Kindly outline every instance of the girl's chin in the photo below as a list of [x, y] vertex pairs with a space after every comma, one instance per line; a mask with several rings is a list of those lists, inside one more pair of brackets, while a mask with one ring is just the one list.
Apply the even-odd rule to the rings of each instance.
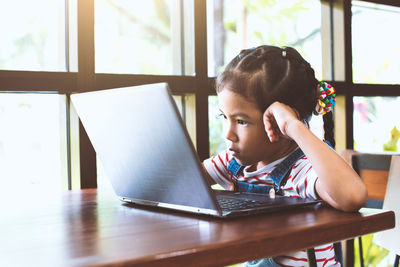
[[250, 164], [252, 163], [247, 160], [243, 158], [237, 157], [235, 157], [238, 163], [244, 166], [247, 166], [252, 165]]

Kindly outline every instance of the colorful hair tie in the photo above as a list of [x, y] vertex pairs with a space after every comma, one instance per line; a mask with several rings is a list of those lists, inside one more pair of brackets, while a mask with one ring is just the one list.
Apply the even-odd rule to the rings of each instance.
[[325, 82], [320, 82], [317, 87], [317, 96], [318, 98], [316, 106], [314, 112], [315, 115], [323, 115], [333, 110], [333, 108], [336, 102], [336, 92], [334, 88], [329, 84]]

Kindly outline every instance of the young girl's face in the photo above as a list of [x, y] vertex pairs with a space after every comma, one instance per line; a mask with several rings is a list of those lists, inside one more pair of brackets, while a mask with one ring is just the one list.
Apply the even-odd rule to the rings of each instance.
[[243, 96], [225, 88], [218, 94], [219, 105], [221, 114], [224, 120], [224, 133], [228, 148], [241, 165], [251, 165], [265, 161], [266, 164], [270, 162], [276, 151], [276, 145], [269, 142], [264, 126], [263, 119], [263, 113], [257, 108], [256, 104], [248, 100]]

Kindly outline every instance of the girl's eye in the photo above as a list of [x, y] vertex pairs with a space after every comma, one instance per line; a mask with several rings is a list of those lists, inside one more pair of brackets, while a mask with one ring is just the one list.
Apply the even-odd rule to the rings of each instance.
[[243, 125], [247, 125], [247, 122], [243, 120], [238, 119], [237, 122], [238, 124]]

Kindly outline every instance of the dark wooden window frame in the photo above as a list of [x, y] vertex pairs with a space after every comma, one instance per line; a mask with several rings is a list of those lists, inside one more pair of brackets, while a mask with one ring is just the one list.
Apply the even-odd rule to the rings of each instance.
[[[208, 103], [208, 96], [215, 95], [213, 86], [214, 78], [208, 77], [207, 66], [207, 39], [206, 0], [194, 0], [194, 26], [195, 72], [194, 76], [106, 74], [95, 74], [94, 59], [94, 0], [78, 0], [78, 72], [46, 72], [24, 71], [10, 71], [0, 70], [0, 91], [21, 91], [34, 92], [53, 91], [67, 95], [68, 102], [71, 93], [159, 82], [168, 82], [173, 93], [178, 95], [195, 94], [196, 130], [196, 146], [200, 159], [206, 159], [209, 155]], [[345, 96], [346, 102], [346, 148], [353, 148], [353, 96], [400, 96], [400, 85], [356, 84], [352, 82], [351, 15], [351, 0], [343, 0], [344, 13], [345, 69], [345, 81], [331, 81], [336, 88], [339, 95]], [[81, 176], [80, 183], [81, 188], [90, 188], [97, 187], [97, 176], [96, 155], [81, 124], [79, 128], [80, 146], [80, 172]], [[400, 6], [399, 0], [363, 0], [370, 2], [395, 6]], [[69, 168], [69, 180], [70, 178], [71, 159], [68, 164]], [[335, 0], [320, 0], [322, 1], [335, 2]], [[67, 126], [68, 132], [71, 127]], [[68, 186], [71, 188], [71, 181]]]
[[[339, 95], [345, 96], [346, 106], [346, 148], [353, 149], [354, 139], [353, 116], [353, 96], [400, 96], [400, 85], [378, 84], [361, 84], [353, 82], [352, 69], [352, 31], [351, 24], [352, 26], [351, 0], [343, 0], [344, 24], [345, 60], [345, 82], [339, 82], [331, 81], [337, 90]], [[361, 1], [400, 7], [400, 2], [395, 0], [363, 0]]]

